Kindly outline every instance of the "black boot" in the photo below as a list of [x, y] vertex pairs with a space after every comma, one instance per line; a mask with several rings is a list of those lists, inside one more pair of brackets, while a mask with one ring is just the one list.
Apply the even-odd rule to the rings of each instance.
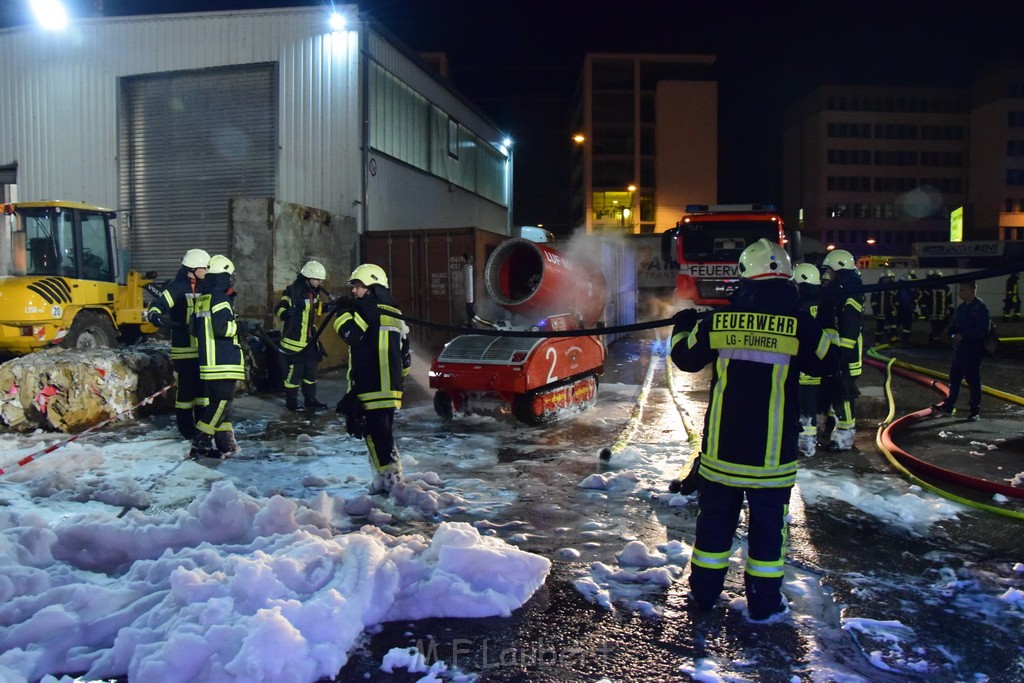
[[213, 435], [208, 434], [197, 429], [191, 440], [191, 448], [188, 455], [189, 459], [214, 457], [217, 453]]
[[326, 408], [327, 404], [317, 400], [316, 384], [303, 385], [303, 396], [306, 410], [313, 410]]
[[286, 409], [292, 412], [296, 412], [300, 410], [297, 399], [298, 395], [298, 389], [286, 388], [285, 391], [286, 405]]
[[226, 458], [234, 456], [241, 452], [240, 448], [235, 437], [233, 430], [217, 431], [214, 437], [214, 442], [218, 453], [221, 458]]
[[191, 440], [196, 432], [195, 424], [195, 420], [192, 409], [180, 409], [176, 410], [176, 422], [178, 430], [183, 438]]

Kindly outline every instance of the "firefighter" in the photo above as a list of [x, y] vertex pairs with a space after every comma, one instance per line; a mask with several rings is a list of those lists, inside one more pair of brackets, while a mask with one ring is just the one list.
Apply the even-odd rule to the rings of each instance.
[[298, 399], [300, 387], [306, 411], [327, 407], [317, 399], [317, 367], [323, 356], [319, 342], [311, 341], [315, 334], [315, 321], [324, 312], [321, 297], [325, 292], [321, 285], [326, 278], [326, 269], [319, 261], [311, 260], [302, 267], [293, 283], [285, 291], [275, 310], [275, 316], [283, 322], [281, 345], [289, 354], [287, 358], [288, 369], [284, 381], [286, 404], [287, 411], [299, 411]]
[[[818, 393], [822, 377], [801, 372], [799, 379], [799, 397], [801, 430], [798, 442], [798, 449], [801, 454], [808, 457], [815, 455], [817, 438], [817, 419]], [[800, 302], [800, 309], [816, 319], [821, 296], [821, 282], [819, 269], [811, 263], [801, 263], [794, 268], [794, 280], [797, 285]]]
[[928, 341], [929, 346], [934, 345], [943, 338], [948, 327], [952, 309], [952, 296], [948, 286], [935, 282], [944, 276], [941, 271], [933, 269], [926, 274], [926, 282], [931, 279], [930, 287], [922, 292], [923, 298], [922, 307], [930, 326]]
[[827, 427], [821, 438], [829, 451], [843, 451], [852, 449], [855, 432], [855, 401], [859, 393], [855, 383], [862, 370], [862, 325], [864, 296], [860, 291], [863, 285], [853, 257], [847, 250], [836, 249], [827, 254], [821, 266], [832, 273], [828, 283], [823, 289], [818, 318], [832, 340], [840, 349], [840, 362], [836, 372], [824, 379], [821, 390], [821, 398], [827, 413], [826, 426], [835, 422], [831, 431]]
[[379, 265], [363, 264], [354, 269], [349, 279], [353, 298], [342, 304], [332, 327], [349, 346], [349, 391], [338, 404], [338, 412], [346, 415], [346, 429], [351, 435], [365, 439], [373, 475], [370, 492], [388, 494], [402, 479], [402, 467], [393, 434], [394, 412], [401, 407], [403, 392], [403, 379], [408, 373], [411, 362], [407, 325], [395, 315], [401, 315], [397, 302], [388, 288], [388, 277]]
[[1012, 320], [1016, 321], [1021, 319], [1021, 303], [1019, 291], [1019, 273], [1016, 272], [1009, 275], [1006, 281], [1004, 298], [1003, 303], [1003, 320], [1008, 321]]
[[[872, 313], [876, 320], [875, 329], [875, 343], [881, 343], [885, 342], [894, 343], [898, 341], [897, 326], [896, 292], [889, 287], [871, 293]], [[896, 282], [896, 276], [892, 270], [887, 270], [879, 277], [878, 284], [885, 286]]]
[[207, 272], [211, 256], [203, 249], [189, 249], [183, 256], [180, 268], [175, 278], [168, 282], [159, 296], [155, 298], [147, 312], [147, 319], [156, 326], [169, 328], [172, 361], [176, 386], [175, 409], [177, 427], [183, 438], [191, 440], [195, 433], [198, 416], [207, 403], [200, 380], [197, 341], [190, 331], [197, 295], [197, 289]]
[[713, 369], [701, 447], [696, 537], [691, 559], [689, 580], [691, 605], [701, 611], [712, 609], [723, 588], [741, 509], [746, 498], [749, 514], [745, 585], [749, 618], [761, 621], [787, 609], [781, 593], [789, 497], [796, 478], [799, 422], [799, 374], [821, 375], [831, 346], [820, 325], [807, 313], [802, 311], [789, 257], [781, 246], [762, 238], [741, 252], [738, 269], [745, 291], [744, 296], [708, 315], [697, 324], [698, 313], [690, 308], [675, 314], [670, 358], [682, 371], [697, 372], [710, 364]]
[[238, 332], [251, 331], [251, 325], [236, 320], [233, 305], [234, 292], [233, 287], [235, 267], [231, 260], [220, 254], [210, 259], [210, 266], [202, 284], [196, 303], [192, 326], [198, 344], [199, 372], [209, 400], [197, 425], [189, 457], [228, 457], [240, 452], [230, 420], [230, 411], [238, 381], [246, 379], [242, 351], [238, 341]]
[[[919, 294], [917, 288], [903, 287], [896, 291], [897, 320], [900, 334], [900, 341], [905, 347], [910, 345], [913, 322], [917, 314]], [[911, 276], [901, 276], [898, 281], [904, 283], [917, 280], [916, 275], [911, 271]]]

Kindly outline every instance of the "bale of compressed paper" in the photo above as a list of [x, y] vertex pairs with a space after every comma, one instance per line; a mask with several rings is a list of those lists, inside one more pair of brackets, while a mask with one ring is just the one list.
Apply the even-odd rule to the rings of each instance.
[[144, 344], [120, 349], [48, 349], [12, 359], [0, 365], [0, 424], [15, 431], [28, 431], [38, 428], [76, 433], [109, 419], [131, 417], [140, 412], [154, 412], [172, 409], [174, 400], [174, 377], [168, 344]]

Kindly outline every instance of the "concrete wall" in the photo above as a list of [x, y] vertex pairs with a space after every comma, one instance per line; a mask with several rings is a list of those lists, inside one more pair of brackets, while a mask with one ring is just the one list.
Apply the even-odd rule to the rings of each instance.
[[[286, 287], [293, 282], [302, 266], [309, 260], [317, 260], [324, 264], [328, 274], [323, 286], [332, 294], [349, 294], [347, 279], [355, 266], [357, 244], [356, 221], [352, 216], [337, 216], [323, 210], [277, 201], [270, 198], [240, 198], [231, 200], [229, 218], [230, 256], [236, 264], [236, 312], [240, 317], [262, 321], [267, 329], [281, 328], [273, 319], [273, 310]], [[323, 367], [333, 367], [345, 362], [348, 350], [332, 330], [327, 330], [320, 339], [329, 355]]]
[[664, 81], [658, 83], [656, 93], [656, 116], [655, 147], [658, 152], [655, 163], [657, 185], [655, 195], [656, 213], [655, 217], [656, 229], [662, 231], [673, 227], [682, 216], [687, 204], [715, 204], [718, 200], [717, 178], [718, 174], [717, 83], [712, 81]]

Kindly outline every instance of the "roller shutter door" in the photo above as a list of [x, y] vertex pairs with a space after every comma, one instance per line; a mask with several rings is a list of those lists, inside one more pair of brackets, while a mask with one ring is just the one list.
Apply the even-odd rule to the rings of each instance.
[[190, 248], [204, 248], [211, 254], [228, 253], [228, 200], [233, 197], [274, 197], [277, 141], [277, 106], [276, 65], [260, 64], [123, 78], [120, 140], [121, 180], [121, 207], [130, 210], [130, 221], [120, 220], [135, 269], [156, 270], [161, 280], [176, 274], [183, 252]]

